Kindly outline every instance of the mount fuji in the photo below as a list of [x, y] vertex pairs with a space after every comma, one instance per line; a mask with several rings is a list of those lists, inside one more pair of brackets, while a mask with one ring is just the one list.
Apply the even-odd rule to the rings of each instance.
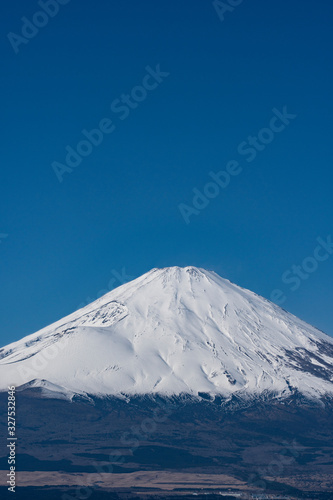
[[70, 399], [75, 395], [120, 396], [156, 394], [170, 396], [187, 394], [196, 397], [204, 394], [214, 398], [219, 395], [227, 399], [234, 396], [245, 397], [268, 394], [277, 399], [287, 398], [296, 393], [311, 399], [320, 399], [326, 396], [333, 396], [333, 339], [267, 300], [220, 277], [216, 273], [193, 267], [171, 267], [162, 269], [154, 269], [140, 277], [108, 293], [92, 303], [57, 322], [0, 350], [0, 390], [7, 390], [7, 386], [40, 387], [45, 395], [59, 395]]

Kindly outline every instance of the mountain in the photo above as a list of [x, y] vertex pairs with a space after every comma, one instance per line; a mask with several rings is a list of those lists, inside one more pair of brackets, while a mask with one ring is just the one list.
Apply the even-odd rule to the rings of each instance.
[[154, 269], [135, 280], [112, 291], [92, 303], [57, 322], [0, 350], [0, 390], [7, 390], [8, 385], [41, 387], [46, 395], [55, 394], [70, 398], [74, 395], [109, 395], [120, 396], [154, 394], [170, 396], [188, 394], [192, 396], [254, 397], [268, 393], [276, 398], [288, 398], [295, 394], [301, 394], [308, 398], [322, 398], [333, 395], [333, 339], [267, 300], [220, 277], [216, 273], [193, 267], [171, 267], [163, 269]]
[[[122, 499], [219, 498], [280, 498], [326, 500], [332, 498], [333, 416], [333, 339], [261, 297], [203, 269], [173, 267], [154, 270], [112, 291], [96, 301], [48, 327], [0, 350], [0, 406], [7, 408], [7, 385], [16, 385], [18, 450], [16, 467], [20, 474], [20, 493], [24, 499], [46, 498], [113, 498]], [[0, 457], [0, 471], [5, 479], [8, 469], [8, 451], [5, 447]], [[7, 419], [0, 420], [0, 434], [7, 435]]]

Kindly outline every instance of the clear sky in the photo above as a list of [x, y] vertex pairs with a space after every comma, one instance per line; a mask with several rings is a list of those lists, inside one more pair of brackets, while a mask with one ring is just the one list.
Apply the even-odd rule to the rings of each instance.
[[333, 3], [326, 1], [249, 0], [231, 1], [228, 10], [209, 1], [151, 1], [61, 0], [57, 2], [14, 0], [4, 2], [0, 21], [2, 145], [1, 149], [0, 276], [1, 346], [14, 341], [58, 319], [129, 277], [136, 277], [155, 267], [196, 265], [210, 270], [269, 299], [272, 291], [285, 308], [333, 336], [332, 290], [333, 252], [329, 236], [333, 237], [332, 214], [332, 129], [333, 99], [332, 39]]

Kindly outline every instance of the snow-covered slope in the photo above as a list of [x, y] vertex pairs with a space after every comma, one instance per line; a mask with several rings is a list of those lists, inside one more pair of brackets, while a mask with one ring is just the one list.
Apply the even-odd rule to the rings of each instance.
[[214, 273], [192, 267], [173, 267], [162, 269], [154, 269], [141, 277], [112, 291], [96, 301], [46, 328], [0, 350], [0, 391], [13, 384], [19, 386], [26, 383], [64, 394], [136, 394], [161, 393], [170, 395], [184, 393], [196, 395], [200, 392], [229, 396], [234, 393], [241, 395], [253, 395], [267, 391], [286, 398], [296, 390], [310, 397], [319, 397], [327, 393], [333, 394], [333, 339], [263, 298], [233, 284]]

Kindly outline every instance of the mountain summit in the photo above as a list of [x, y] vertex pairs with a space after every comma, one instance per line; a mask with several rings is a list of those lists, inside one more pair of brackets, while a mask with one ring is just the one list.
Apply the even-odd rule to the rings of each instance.
[[333, 339], [267, 300], [220, 277], [216, 273], [193, 267], [172, 267], [161, 269], [154, 269], [140, 277], [108, 293], [101, 298], [57, 322], [0, 350], [0, 390], [6, 390], [8, 385], [42, 386], [48, 391], [55, 391], [70, 396], [74, 394], [113, 395], [139, 395], [157, 393], [169, 395], [208, 393], [228, 398], [234, 394], [241, 396], [252, 396], [265, 393], [284, 398], [297, 392], [311, 398], [319, 398], [327, 394], [333, 395]]

